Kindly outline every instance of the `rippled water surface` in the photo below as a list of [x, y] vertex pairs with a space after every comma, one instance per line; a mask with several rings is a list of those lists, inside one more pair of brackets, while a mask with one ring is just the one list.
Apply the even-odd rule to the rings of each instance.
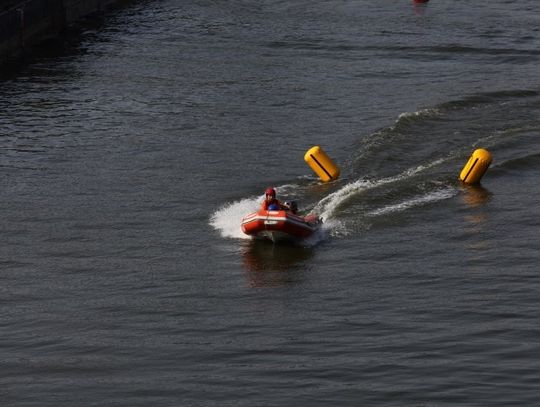
[[[411, 1], [162, 1], [141, 1], [82, 24], [66, 37], [42, 47], [18, 71], [3, 74], [0, 84], [0, 398], [2, 406], [359, 406], [536, 405], [540, 379], [540, 257], [538, 239], [540, 192], [540, 15], [535, 1], [438, 1], [416, 6]], [[302, 246], [279, 246], [245, 239], [238, 226], [243, 215], [256, 208], [265, 187], [275, 185], [282, 199], [297, 199], [303, 212], [315, 212], [324, 218], [324, 230]], [[319, 144], [341, 166], [341, 180], [321, 185], [302, 160], [305, 150]], [[480, 186], [463, 186], [456, 177], [474, 149], [487, 148], [495, 158]]]

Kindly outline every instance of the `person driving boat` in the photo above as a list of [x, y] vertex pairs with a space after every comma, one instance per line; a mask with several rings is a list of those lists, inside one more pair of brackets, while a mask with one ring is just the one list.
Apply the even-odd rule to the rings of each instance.
[[274, 188], [270, 187], [268, 187], [265, 191], [265, 198], [261, 204], [261, 209], [264, 210], [288, 210], [289, 208], [284, 205], [282, 205], [280, 201], [276, 198], [276, 192]]

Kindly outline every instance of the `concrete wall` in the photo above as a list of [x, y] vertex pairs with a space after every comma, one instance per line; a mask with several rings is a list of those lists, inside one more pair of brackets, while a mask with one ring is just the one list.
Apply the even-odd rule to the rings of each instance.
[[94, 13], [101, 12], [117, 4], [126, 2], [126, 0], [22, 0], [15, 2], [11, 0], [0, 0], [0, 65], [20, 55], [24, 49], [57, 35], [64, 29], [78, 20]]

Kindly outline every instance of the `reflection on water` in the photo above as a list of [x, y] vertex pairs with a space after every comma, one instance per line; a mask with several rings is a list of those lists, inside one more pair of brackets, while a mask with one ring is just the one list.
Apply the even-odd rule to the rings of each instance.
[[427, 5], [427, 2], [418, 2], [413, 0], [413, 8], [415, 15], [419, 16], [423, 16], [425, 13]]
[[476, 209], [472, 212], [468, 212], [465, 216], [465, 220], [471, 225], [470, 231], [474, 233], [480, 233], [482, 230], [482, 226], [487, 220], [487, 214], [481, 208], [492, 198], [492, 193], [486, 189], [478, 185], [464, 185], [463, 189], [462, 200], [470, 209]]
[[[105, 41], [104, 36], [98, 34], [106, 27], [107, 15], [96, 13], [66, 28], [59, 34], [38, 43], [25, 45], [23, 53], [16, 58], [8, 60], [0, 68], [0, 80], [9, 80], [17, 77], [28, 78], [55, 76], [59, 78], [68, 78], [73, 76], [72, 67], [70, 61], [88, 52], [88, 44], [93, 45], [93, 41]], [[52, 61], [53, 65], [47, 65], [48, 60]]]
[[463, 185], [462, 190], [463, 194], [461, 195], [464, 203], [468, 206], [472, 208], [481, 207], [491, 199], [492, 193], [483, 187], [479, 185]]
[[298, 281], [301, 275], [304, 270], [302, 264], [313, 256], [313, 249], [290, 245], [279, 245], [264, 241], [251, 240], [247, 242], [242, 252], [248, 283], [250, 287], [272, 287], [284, 285]]
[[471, 253], [474, 253], [470, 260], [474, 261], [480, 261], [485, 257], [485, 253], [491, 246], [490, 241], [485, 239], [488, 217], [487, 213], [484, 209], [485, 204], [491, 199], [492, 193], [479, 185], [463, 185], [462, 190], [463, 194], [461, 196], [463, 203], [467, 206], [468, 210], [464, 217], [467, 227], [464, 229], [469, 237], [467, 247]]

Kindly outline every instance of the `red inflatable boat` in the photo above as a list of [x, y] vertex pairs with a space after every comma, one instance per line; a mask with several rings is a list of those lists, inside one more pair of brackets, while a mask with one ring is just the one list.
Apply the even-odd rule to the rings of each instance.
[[296, 241], [304, 239], [312, 235], [321, 226], [321, 220], [315, 215], [309, 215], [302, 217], [294, 214], [289, 211], [281, 210], [276, 211], [272, 210], [258, 210], [260, 211], [249, 214], [243, 218], [241, 226], [244, 233], [259, 239], [268, 239], [274, 242], [283, 241]]

